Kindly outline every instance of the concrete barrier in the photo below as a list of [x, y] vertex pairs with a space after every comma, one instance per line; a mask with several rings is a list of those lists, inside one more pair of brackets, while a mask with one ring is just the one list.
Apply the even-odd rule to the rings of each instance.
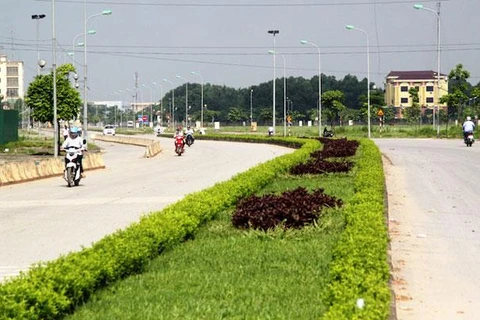
[[160, 142], [153, 139], [141, 138], [133, 136], [120, 136], [116, 135], [116, 136], [105, 135], [93, 134], [92, 137], [93, 140], [97, 140], [118, 143], [134, 145], [139, 146], [145, 146], [145, 152], [144, 157], [149, 158], [159, 154], [162, 150]]
[[[60, 155], [59, 157], [39, 160], [31, 160], [12, 162], [8, 162], [0, 166], [0, 186], [51, 177], [63, 175], [64, 167], [64, 158]], [[83, 161], [84, 170], [102, 169], [106, 167], [101, 153], [85, 153]]]

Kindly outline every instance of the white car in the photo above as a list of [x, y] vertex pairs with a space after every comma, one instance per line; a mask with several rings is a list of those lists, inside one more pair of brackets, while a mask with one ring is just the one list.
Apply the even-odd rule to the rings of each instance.
[[115, 126], [111, 125], [106, 125], [103, 130], [103, 135], [110, 135], [115, 136]]

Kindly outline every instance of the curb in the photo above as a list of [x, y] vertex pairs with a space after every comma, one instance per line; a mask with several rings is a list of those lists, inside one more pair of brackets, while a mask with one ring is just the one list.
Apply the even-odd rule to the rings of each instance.
[[[64, 167], [64, 161], [63, 157], [56, 157], [58, 158], [53, 158], [41, 160], [30, 160], [6, 163], [0, 166], [0, 187], [6, 185], [30, 181], [63, 175]], [[101, 153], [87, 153], [84, 157], [83, 162], [84, 170], [104, 169], [105, 165]]]

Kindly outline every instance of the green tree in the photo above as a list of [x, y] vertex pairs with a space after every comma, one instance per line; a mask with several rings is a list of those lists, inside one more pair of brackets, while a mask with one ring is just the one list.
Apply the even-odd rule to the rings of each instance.
[[337, 90], [330, 90], [332, 91], [327, 91], [322, 94], [322, 111], [325, 110], [324, 112], [327, 117], [327, 121], [329, 121], [332, 128], [333, 128], [335, 122], [339, 120], [346, 120], [339, 117], [346, 108], [343, 103], [344, 99], [344, 95], [341, 91]]
[[457, 119], [463, 117], [461, 109], [462, 105], [468, 100], [468, 92], [470, 88], [467, 80], [470, 76], [470, 73], [464, 69], [462, 64], [458, 64], [455, 69], [451, 70], [449, 74], [449, 94], [441, 97], [440, 102], [447, 104], [449, 110], [449, 114], [453, 114]]
[[418, 125], [421, 117], [421, 110], [419, 104], [418, 88], [413, 87], [409, 89], [409, 94], [412, 101], [412, 102], [411, 106], [406, 108], [404, 112], [405, 112], [404, 115], [406, 119], [409, 123]]
[[[25, 99], [25, 103], [32, 109], [32, 118], [37, 121], [44, 122], [49, 122], [53, 124], [54, 117], [53, 102], [53, 73], [46, 75], [37, 75], [33, 81], [29, 85]], [[72, 87], [68, 78], [70, 73], [74, 73], [75, 69], [72, 64], [65, 64], [58, 67], [56, 72], [57, 104], [57, 119], [70, 120], [79, 119], [82, 100], [80, 98], [79, 92]]]
[[248, 117], [245, 111], [240, 108], [236, 107], [231, 107], [228, 113], [228, 120], [231, 122], [239, 122], [247, 119]]

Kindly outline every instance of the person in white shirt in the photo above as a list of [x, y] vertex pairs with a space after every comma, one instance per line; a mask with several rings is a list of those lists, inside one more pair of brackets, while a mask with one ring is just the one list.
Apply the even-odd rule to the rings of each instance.
[[471, 117], [469, 116], [467, 116], [466, 120], [463, 124], [462, 126], [464, 135], [464, 139], [466, 139], [468, 135], [468, 134], [472, 133], [472, 135], [475, 128], [475, 125], [473, 121], [471, 121]]
[[69, 135], [69, 131], [67, 126], [65, 124], [63, 131], [64, 142], [68, 137]]
[[75, 147], [79, 149], [78, 162], [80, 166], [80, 171], [82, 175], [82, 178], [86, 178], [83, 172], [84, 171], [82, 163], [83, 157], [83, 151], [86, 150], [86, 144], [85, 146], [82, 139], [79, 135], [79, 131], [77, 127], [73, 127], [70, 129], [70, 133], [69, 135], [62, 144], [61, 149], [64, 150], [68, 149], [70, 147]]

